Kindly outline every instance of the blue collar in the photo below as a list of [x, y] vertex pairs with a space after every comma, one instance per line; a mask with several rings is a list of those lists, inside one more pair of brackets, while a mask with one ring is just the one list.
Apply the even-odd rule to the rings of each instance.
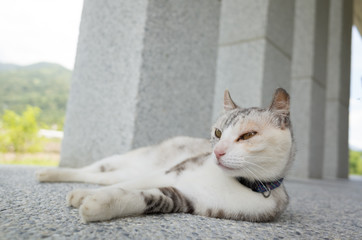
[[252, 182], [242, 177], [236, 177], [236, 180], [241, 184], [249, 188], [253, 191], [255, 192], [262, 193], [265, 198], [269, 197], [271, 193], [271, 190], [278, 188], [282, 183], [284, 179], [285, 178], [282, 178], [276, 181], [270, 182], [266, 182], [256, 181]]

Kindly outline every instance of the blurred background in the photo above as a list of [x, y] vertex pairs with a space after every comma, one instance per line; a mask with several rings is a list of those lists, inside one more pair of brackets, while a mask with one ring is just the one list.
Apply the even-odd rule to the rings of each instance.
[[[58, 166], [60, 159], [60, 151], [67, 103], [76, 56], [76, 51], [83, 4], [83, 0], [1, 0], [0, 5], [0, 127], [0, 164], [18, 164], [29, 165]], [[349, 110], [349, 175], [362, 175], [362, 38], [357, 28], [354, 24], [351, 29], [352, 36], [351, 41], [350, 93]]]
[[74, 65], [83, 1], [79, 0], [37, 0], [31, 1], [18, 0], [14, 1], [0, 1], [0, 8], [0, 110], [0, 164], [16, 164], [35, 165], [58, 166], [60, 158], [60, 149], [63, 132], [66, 105], [68, 97], [72, 72]]

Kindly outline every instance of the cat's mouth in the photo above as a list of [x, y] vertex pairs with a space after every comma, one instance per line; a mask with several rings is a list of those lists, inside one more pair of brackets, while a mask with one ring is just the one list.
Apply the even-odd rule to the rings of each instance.
[[228, 170], [233, 170], [235, 169], [226, 166], [221, 163], [221, 161], [217, 161], [217, 165], [223, 169]]

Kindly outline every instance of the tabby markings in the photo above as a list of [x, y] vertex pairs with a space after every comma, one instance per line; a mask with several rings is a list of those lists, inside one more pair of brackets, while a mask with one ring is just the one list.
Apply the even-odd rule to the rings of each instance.
[[182, 172], [192, 166], [192, 165], [197, 166], [201, 166], [206, 158], [207, 157], [211, 154], [209, 153], [203, 153], [205, 154], [198, 155], [198, 156], [187, 159], [184, 161], [176, 165], [170, 169], [165, 172], [167, 174], [175, 172], [177, 176], [178, 175], [182, 173]]
[[146, 208], [144, 212], [145, 214], [150, 213], [194, 213], [194, 207], [191, 201], [188, 199], [180, 192], [174, 187], [165, 187], [163, 188], [159, 188], [161, 194], [156, 196], [151, 194], [147, 195], [143, 192], [141, 193], [144, 198], [145, 204], [146, 204]]

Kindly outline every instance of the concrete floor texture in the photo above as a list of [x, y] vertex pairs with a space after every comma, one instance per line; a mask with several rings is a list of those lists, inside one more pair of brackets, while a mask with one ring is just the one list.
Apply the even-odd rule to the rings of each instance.
[[362, 239], [362, 181], [334, 180], [286, 180], [286, 187], [290, 196], [290, 205], [284, 213], [277, 221], [268, 223], [254, 223], [239, 221], [216, 219], [185, 214], [169, 214], [132, 217], [103, 222], [84, 224], [79, 221], [78, 210], [65, 206], [65, 195], [74, 188], [87, 187], [91, 188], [96, 186], [88, 184], [68, 183], [47, 183], [39, 184], [33, 175], [38, 168], [0, 165], [0, 239], [132, 239]]

